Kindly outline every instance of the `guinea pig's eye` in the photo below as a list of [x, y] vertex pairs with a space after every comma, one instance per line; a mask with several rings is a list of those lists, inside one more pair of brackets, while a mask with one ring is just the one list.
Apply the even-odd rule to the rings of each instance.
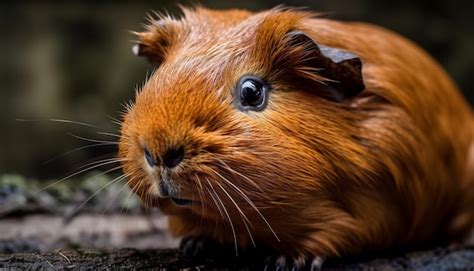
[[243, 110], [248, 110], [259, 111], [263, 110], [266, 104], [268, 93], [269, 86], [259, 77], [246, 75], [242, 77], [237, 85], [236, 92], [237, 100], [239, 103], [239, 108]]
[[146, 160], [150, 167], [154, 167], [156, 164], [156, 162], [151, 153], [147, 148], [144, 148], [144, 153]]

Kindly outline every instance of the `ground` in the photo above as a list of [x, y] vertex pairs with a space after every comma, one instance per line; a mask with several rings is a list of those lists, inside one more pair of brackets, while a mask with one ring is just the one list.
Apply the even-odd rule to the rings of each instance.
[[[0, 176], [0, 268], [45, 270], [64, 269], [130, 269], [135, 268], [177, 270], [175, 269], [249, 270], [262, 269], [262, 259], [228, 259], [217, 261], [209, 259], [192, 259], [182, 256], [176, 248], [179, 242], [168, 234], [166, 227], [166, 218], [156, 210], [147, 210], [142, 208], [137, 201], [122, 184], [106, 185], [113, 179], [96, 174], [68, 182], [75, 182], [73, 186], [63, 183], [55, 184], [43, 189], [47, 185], [13, 175]], [[327, 261], [323, 270], [474, 270], [474, 245], [466, 245], [430, 248], [426, 250], [365, 257], [342, 261]], [[101, 191], [91, 198], [92, 193]]]

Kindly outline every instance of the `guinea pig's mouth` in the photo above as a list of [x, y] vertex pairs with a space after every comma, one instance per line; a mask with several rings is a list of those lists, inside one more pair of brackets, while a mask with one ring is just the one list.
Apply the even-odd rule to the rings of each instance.
[[179, 198], [170, 197], [170, 200], [176, 205], [180, 206], [184, 206], [192, 204], [193, 201], [192, 200]]

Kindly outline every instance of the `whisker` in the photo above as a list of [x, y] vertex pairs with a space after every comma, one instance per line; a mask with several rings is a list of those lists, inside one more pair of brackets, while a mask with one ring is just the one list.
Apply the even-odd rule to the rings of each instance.
[[17, 118], [16, 121], [21, 122], [36, 122], [47, 121], [63, 123], [80, 125], [83, 126], [95, 128], [99, 128], [99, 127], [95, 125], [82, 122], [64, 119], [55, 119], [57, 118], [49, 119], [27, 119]]
[[42, 163], [44, 164], [44, 165], [56, 160], [69, 154], [85, 149], [102, 146], [111, 145], [115, 145], [115, 143], [105, 142], [103, 143], [92, 144], [90, 145], [81, 147], [71, 150], [59, 155], [52, 158]]
[[250, 230], [248, 226], [247, 221], [253, 228], [252, 224], [248, 218], [243, 212], [240, 207], [239, 207], [235, 201], [230, 195], [224, 188], [223, 186], [218, 183], [217, 184], [232, 202], [235, 206], [238, 211], [239, 212], [245, 227], [246, 228], [252, 243], [255, 248], [256, 246], [256, 245]]
[[[132, 194], [133, 194], [137, 191], [134, 190], [137, 189], [140, 187], [141, 183], [139, 180], [131, 189], [128, 194], [126, 198], [124, 203], [126, 203], [123, 205], [127, 205], [130, 198]], [[122, 213], [125, 206], [122, 206], [120, 213]], [[125, 215], [129, 214], [128, 213], [128, 207], [125, 211]]]
[[[197, 180], [197, 185], [196, 185], [198, 193], [201, 203], [201, 212], [205, 215], [204, 201], [203, 194], [203, 187], [201, 181], [198, 176], [197, 174], [194, 174]], [[200, 223], [202, 223], [202, 217], [201, 215], [201, 219]]]
[[[212, 193], [207, 186], [205, 186], [206, 190], [213, 200], [221, 216], [223, 221], [227, 222], [225, 217], [224, 216], [222, 210], [221, 212], [221, 208], [217, 202], [215, 198], [212, 194]], [[216, 233], [218, 225], [218, 221], [217, 219], [215, 220], [214, 233]]]
[[114, 157], [114, 158], [103, 159], [101, 160], [91, 162], [81, 166], [75, 169], [75, 171], [76, 171], [89, 166], [102, 163], [103, 162], [116, 161], [118, 162], [129, 161], [129, 159], [126, 159]]
[[124, 135], [120, 135], [112, 133], [106, 132], [97, 132], [97, 134], [109, 136], [120, 138], [125, 138], [129, 139], [131, 138]]
[[206, 177], [206, 181], [207, 180], [209, 185], [214, 192], [214, 193], [218, 200], [221, 204], [230, 224], [232, 230], [234, 241], [235, 246], [236, 256], [238, 256], [238, 246], [236, 234], [234, 226], [229, 214], [225, 206], [219, 196], [216, 192], [208, 179]]
[[246, 194], [239, 188], [234, 184], [228, 180], [223, 176], [216, 171], [212, 169], [212, 171], [220, 177], [230, 185], [238, 192], [242, 195], [242, 196], [250, 205], [259, 215], [266, 224], [274, 236], [277, 240], [279, 242], [280, 240], [275, 232], [267, 220], [260, 211], [254, 204]]
[[111, 120], [111, 122], [119, 126], [122, 126], [122, 123], [117, 121]]
[[[33, 122], [48, 121], [62, 123], [70, 124], [74, 124], [93, 128], [100, 128], [99, 126], [83, 122], [64, 119], [59, 119], [55, 118], [49, 119], [27, 119], [17, 118], [16, 121], [21, 122]], [[120, 137], [124, 137], [119, 135], [107, 132], [105, 132], [99, 131], [98, 134]], [[100, 141], [98, 140], [90, 139], [81, 137], [73, 134], [71, 133], [67, 133], [72, 136], [83, 140], [94, 141]], [[121, 125], [120, 121], [118, 125]], [[109, 117], [113, 119], [112, 117], [108, 116]]]
[[265, 193], [257, 183], [243, 174], [236, 170], [232, 168], [226, 163], [222, 160], [217, 157], [215, 158], [221, 163], [230, 171], [240, 176], [245, 179], [251, 184], [259, 190], [264, 194], [266, 194]]
[[110, 115], [104, 115], [107, 117], [114, 123], [118, 125], [118, 126], [122, 126], [122, 122], [119, 120], [115, 118]]
[[69, 135], [78, 139], [79, 139], [95, 143], [113, 143], [118, 145], [119, 143], [120, 142], [112, 141], [101, 140], [91, 139], [87, 138], [76, 135], [72, 133], [66, 133]]
[[123, 174], [122, 175], [118, 177], [107, 183], [100, 188], [96, 191], [90, 196], [77, 208], [72, 212], [72, 216], [73, 216], [95, 196], [104, 189], [112, 184], [124, 179], [125, 178], [126, 178], [130, 175]]
[[67, 123], [80, 125], [95, 128], [100, 128], [97, 126], [92, 124], [76, 121], [69, 120], [65, 119], [48, 119], [53, 122]]
[[134, 178], [133, 176], [132, 178], [131, 178], [123, 184], [121, 188], [115, 195], [111, 200], [106, 206], [102, 213], [103, 216], [111, 205], [121, 193], [131, 182]]
[[206, 189], [216, 205], [216, 207], [217, 207], [220, 214], [223, 220], [227, 219], [224, 216], [223, 211], [222, 213], [221, 208], [218, 204], [216, 200], [209, 189], [206, 186]]
[[246, 221], [251, 224], [250, 220], [247, 217], [243, 212], [236, 202], [235, 201], [230, 195], [224, 188], [221, 184], [217, 183], [216, 183], [223, 191], [235, 206], [238, 211], [241, 215], [242, 216], [244, 216]]
[[[95, 165], [85, 169], [79, 171], [69, 175], [66, 177], [47, 185], [44, 187], [34, 192], [34, 194], [35, 194], [44, 190], [54, 185], [56, 185], [66, 180], [78, 175], [82, 173], [98, 167], [103, 166], [109, 164], [120, 162], [121, 161], [108, 161], [110, 162], [105, 162], [98, 165]], [[97, 176], [100, 176], [116, 170], [120, 169], [123, 166], [118, 166], [104, 172], [103, 172]]]

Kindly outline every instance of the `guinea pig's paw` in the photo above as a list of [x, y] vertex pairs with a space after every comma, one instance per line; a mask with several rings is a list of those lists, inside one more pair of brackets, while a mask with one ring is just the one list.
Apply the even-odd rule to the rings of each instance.
[[185, 256], [192, 257], [207, 257], [216, 255], [216, 253], [220, 251], [221, 245], [218, 244], [213, 240], [207, 237], [198, 236], [198, 237], [192, 236], [194, 237], [187, 237], [180, 241], [180, 248], [182, 252]]
[[264, 271], [268, 271], [272, 270], [279, 271], [297, 271], [306, 270], [317, 271], [321, 270], [323, 262], [324, 261], [322, 257], [314, 257], [310, 262], [305, 256], [293, 257], [282, 256], [276, 257], [270, 256], [265, 259]]

